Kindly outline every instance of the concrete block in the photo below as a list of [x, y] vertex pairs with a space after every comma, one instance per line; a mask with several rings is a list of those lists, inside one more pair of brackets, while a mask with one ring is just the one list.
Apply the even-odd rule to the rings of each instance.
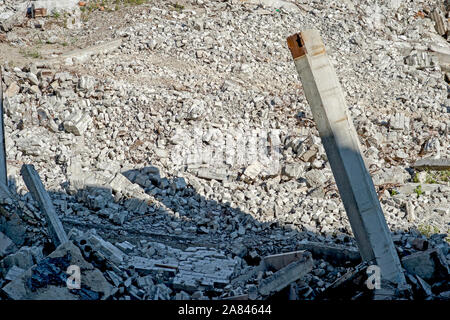
[[11, 268], [15, 266], [20, 268], [23, 269], [27, 269], [31, 267], [35, 262], [33, 258], [33, 255], [30, 247], [22, 247], [20, 250], [13, 254], [11, 254], [4, 258], [0, 263], [1, 267], [6, 271], [11, 269]]
[[305, 173], [305, 177], [309, 186], [314, 187], [323, 187], [327, 179], [321, 170], [315, 169], [313, 169]]
[[94, 250], [98, 251], [105, 256], [105, 258], [114, 263], [118, 265], [121, 264], [126, 256], [122, 251], [109, 242], [103, 239], [97, 235], [91, 233], [86, 240], [91, 245]]
[[299, 251], [270, 255], [263, 258], [264, 263], [265, 263], [267, 268], [269, 269], [273, 269], [277, 271], [283, 268], [289, 264], [298, 260], [303, 259], [304, 259], [304, 255], [306, 251], [302, 250], [300, 251]]
[[426, 251], [419, 252], [403, 257], [401, 261], [403, 266], [408, 272], [416, 275], [427, 281], [448, 280], [450, 275], [450, 270], [445, 257], [440, 249], [430, 249]]
[[120, 242], [116, 243], [116, 245], [119, 249], [128, 254], [128, 253], [132, 252], [135, 246], [133, 245], [127, 241], [122, 241], [124, 242]]
[[86, 62], [92, 55], [96, 54], [105, 53], [113, 50], [119, 47], [122, 43], [122, 39], [114, 40], [90, 47], [84, 49], [76, 50], [63, 54], [56, 58], [47, 60], [48, 63], [53, 63], [57, 61], [64, 61], [68, 59], [71, 60], [75, 60], [79, 62]]
[[260, 163], [258, 161], [254, 161], [253, 163], [248, 166], [245, 170], [243, 174], [243, 180], [249, 182], [255, 180], [264, 168], [264, 166]]
[[423, 251], [428, 249], [428, 246], [429, 244], [427, 240], [420, 238], [416, 238], [412, 240], [411, 245], [417, 250]]
[[287, 163], [283, 169], [283, 174], [290, 178], [294, 179], [298, 179], [299, 178], [304, 174], [304, 170], [303, 165], [302, 165], [298, 163]]
[[12, 213], [9, 217], [0, 216], [0, 231], [10, 238], [17, 246], [21, 246], [25, 242], [26, 236], [26, 230], [25, 225], [20, 217], [16, 213]]
[[114, 191], [122, 193], [125, 193], [125, 191], [133, 186], [133, 183], [129, 180], [121, 173], [117, 173], [115, 177], [109, 182], [109, 185]]
[[12, 82], [8, 88], [5, 93], [5, 97], [9, 98], [13, 97], [19, 93], [20, 92], [20, 88], [16, 82]]
[[395, 115], [391, 117], [390, 124], [391, 128], [395, 130], [409, 130], [410, 122], [410, 121], [409, 117], [405, 116], [405, 114], [401, 113], [396, 113]]
[[302, 259], [293, 262], [284, 268], [276, 272], [269, 277], [261, 281], [258, 287], [259, 294], [266, 296], [279, 291], [289, 285], [289, 284], [298, 280], [311, 271], [313, 267], [313, 261], [312, 257], [310, 253], [305, 252]]
[[209, 180], [213, 180], [222, 181], [227, 180], [229, 174], [227, 170], [226, 169], [214, 168], [216, 169], [208, 168], [201, 168], [197, 170], [197, 177]]
[[450, 168], [450, 159], [442, 158], [443, 159], [426, 158], [422, 158], [424, 159], [417, 160], [412, 166], [414, 169], [419, 170], [424, 170], [428, 169], [433, 170], [449, 170]]
[[133, 198], [125, 201], [124, 205], [127, 209], [128, 211], [133, 212], [140, 214], [145, 214], [149, 208], [146, 202], [139, 199]]
[[5, 280], [12, 281], [19, 277], [21, 275], [22, 275], [25, 270], [16, 266], [13, 266], [13, 267], [9, 269], [5, 277]]
[[297, 244], [297, 248], [310, 251], [315, 259], [324, 259], [338, 263], [344, 263], [348, 261], [354, 263], [358, 263], [362, 260], [359, 251], [355, 248], [338, 245], [324, 244], [319, 242], [315, 242], [303, 240]]
[[156, 259], [150, 259], [142, 257], [134, 256], [127, 261], [128, 266], [134, 266], [135, 270], [142, 274], [146, 275], [153, 274], [160, 272], [164, 273], [168, 275], [175, 275], [178, 269], [178, 261], [175, 259], [168, 259], [170, 258], [160, 260]]
[[77, 136], [80, 136], [85, 132], [92, 122], [92, 118], [87, 114], [79, 110], [74, 111], [64, 123], [64, 129], [68, 132], [72, 133]]
[[17, 251], [18, 249], [9, 237], [7, 237], [4, 233], [0, 232], [0, 259], [4, 257]]

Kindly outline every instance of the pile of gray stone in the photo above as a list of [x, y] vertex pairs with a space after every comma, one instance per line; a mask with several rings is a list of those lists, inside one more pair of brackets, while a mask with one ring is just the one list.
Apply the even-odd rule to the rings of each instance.
[[[367, 165], [379, 192], [379, 198], [413, 292], [408, 298], [448, 299], [448, 228], [450, 221], [450, 189], [448, 168], [422, 170], [413, 166], [420, 159], [446, 161], [450, 158], [449, 79], [448, 3], [414, 0], [406, 5], [399, 1], [196, 1], [187, 1], [183, 9], [176, 9], [164, 0], [142, 6], [125, 8], [120, 12], [95, 12], [103, 18], [84, 21], [70, 29], [47, 23], [45, 28], [9, 23], [12, 16], [0, 17], [0, 31], [10, 46], [25, 46], [36, 33], [52, 42], [94, 36], [97, 29], [108, 34], [103, 41], [65, 54], [47, 54], [27, 65], [2, 64], [7, 160], [10, 185], [0, 192], [0, 285], [3, 298], [44, 298], [65, 290], [66, 266], [78, 259], [93, 276], [82, 294], [67, 291], [66, 298], [143, 299], [212, 299], [237, 298], [262, 299], [275, 293], [293, 299], [317, 299], [329, 296], [343, 284], [342, 277], [349, 272], [362, 271], [355, 241], [330, 168], [284, 38], [309, 26], [319, 29], [342, 84]], [[52, 248], [44, 215], [19, 175], [22, 164], [35, 164], [71, 243]], [[268, 256], [307, 250], [277, 268], [266, 264]], [[49, 285], [60, 288], [53, 292], [38, 279], [50, 269], [56, 274]], [[0, 1], [3, 12], [23, 12], [12, 1]], [[26, 279], [35, 279], [43, 291], [33, 291]], [[99, 20], [106, 24], [117, 21], [117, 29], [99, 28]], [[366, 296], [356, 287], [349, 298]]]

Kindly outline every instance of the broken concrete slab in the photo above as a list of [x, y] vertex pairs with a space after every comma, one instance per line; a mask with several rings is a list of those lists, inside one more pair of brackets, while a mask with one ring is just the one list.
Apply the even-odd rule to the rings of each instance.
[[442, 71], [446, 72], [450, 72], [450, 46], [447, 41], [446, 43], [444, 40], [444, 42], [439, 45], [439, 44], [434, 43], [429, 46], [429, 50], [430, 50], [433, 56], [437, 57], [440, 66]]
[[26, 237], [26, 231], [25, 224], [17, 213], [9, 214], [8, 212], [8, 216], [0, 215], [0, 231], [10, 238], [18, 247], [24, 244]]
[[242, 177], [244, 181], [249, 182], [251, 182], [256, 179], [264, 168], [264, 166], [260, 163], [257, 161], [255, 161], [249, 165], [245, 170]]
[[127, 254], [132, 252], [135, 247], [135, 246], [131, 244], [131, 243], [127, 241], [122, 241], [124, 242], [117, 242], [116, 245], [119, 249]]
[[9, 189], [4, 183], [0, 182], [0, 204], [11, 204], [13, 201], [14, 197], [10, 190]]
[[4, 233], [0, 232], [0, 259], [4, 257], [17, 251], [18, 249], [9, 237], [7, 237]]
[[196, 169], [196, 173], [197, 177], [209, 180], [225, 181], [228, 179], [229, 173], [226, 169], [222, 168], [201, 168], [197, 170]]
[[305, 162], [312, 162], [316, 159], [318, 152], [318, 147], [316, 146], [314, 146], [312, 147], [303, 153], [300, 157], [301, 160]]
[[296, 163], [288, 163], [283, 167], [283, 171], [282, 171], [284, 175], [292, 179], [297, 179], [301, 177], [304, 173], [304, 167], [302, 164]]
[[139, 214], [145, 214], [147, 211], [149, 207], [146, 202], [139, 199], [133, 198], [132, 198], [125, 201], [124, 205], [129, 212], [133, 212]]
[[264, 260], [262, 260], [258, 266], [254, 267], [248, 267], [248, 269], [244, 269], [244, 270], [241, 275], [235, 278], [231, 281], [232, 286], [238, 285], [242, 285], [246, 283], [249, 280], [256, 276], [258, 273], [266, 271], [266, 266], [264, 262]]
[[403, 194], [408, 195], [416, 193], [420, 185], [421, 192], [425, 194], [436, 192], [438, 191], [444, 194], [449, 194], [450, 192], [450, 187], [440, 184], [434, 183], [436, 184], [429, 184], [411, 183], [407, 183], [395, 189], [399, 194]]
[[258, 287], [259, 294], [266, 296], [279, 291], [289, 285], [289, 284], [298, 280], [311, 271], [313, 267], [313, 260], [311, 255], [309, 252], [305, 252], [302, 257], [302, 258], [292, 263], [280, 270], [275, 273], [269, 277], [261, 281]]
[[73, 59], [79, 62], [86, 62], [92, 55], [109, 52], [114, 50], [118, 48], [122, 43], [122, 39], [116, 39], [118, 40], [113, 40], [97, 45], [89, 47], [84, 49], [76, 50], [63, 54], [58, 57], [47, 60], [48, 65], [58, 61], [67, 61], [68, 59], [72, 60]]
[[424, 294], [424, 295], [428, 297], [433, 295], [431, 288], [431, 286], [423, 279], [420, 276], [416, 275], [416, 280], [417, 278], [418, 283]]
[[178, 269], [178, 261], [175, 259], [171, 259], [169, 258], [161, 260], [159, 259], [151, 259], [137, 256], [133, 256], [127, 261], [127, 265], [131, 267], [132, 266], [135, 270], [144, 275], [155, 274], [161, 272], [174, 276]]
[[302, 250], [306, 250], [311, 252], [314, 259], [323, 259], [334, 262], [338, 264], [342, 264], [346, 262], [357, 263], [361, 262], [361, 257], [359, 251], [355, 248], [338, 245], [324, 244], [324, 243], [302, 240], [297, 244], [297, 248]]
[[327, 179], [323, 173], [322, 170], [314, 169], [311, 170], [305, 173], [305, 177], [309, 186], [314, 187], [323, 187], [327, 180]]
[[404, 257], [401, 260], [403, 266], [408, 272], [419, 276], [426, 281], [434, 280], [432, 281], [440, 280], [449, 279], [450, 274], [450, 270], [447, 262], [445, 257], [440, 249], [437, 248], [415, 253]]
[[249, 298], [248, 294], [242, 294], [244, 295], [231, 296], [229, 297], [221, 298], [221, 300], [249, 300]]
[[80, 136], [84, 134], [84, 133], [88, 128], [92, 122], [92, 118], [87, 114], [79, 110], [75, 110], [64, 123], [64, 128], [67, 132], [72, 133], [77, 136]]
[[396, 167], [392, 167], [392, 168], [383, 169], [383, 170], [373, 175], [373, 181], [375, 185], [390, 184], [402, 184], [406, 182], [410, 177], [410, 174], [405, 170], [401, 168]]
[[45, 216], [47, 223], [50, 236], [56, 247], [63, 243], [68, 241], [67, 235], [56, 212], [50, 197], [41, 181], [39, 176], [33, 165], [23, 165], [21, 169], [21, 174], [27, 187], [32, 195], [35, 201], [39, 203], [40, 208], [43, 212]]
[[[273, 255], [265, 256], [263, 260], [268, 270], [269, 269], [273, 269], [273, 270], [277, 271], [283, 268], [291, 263], [296, 261], [299, 260], [304, 259], [304, 256], [307, 251], [301, 250], [302, 251], [297, 251], [277, 254]], [[310, 254], [309, 252], [306, 254]]]
[[20, 91], [20, 87], [18, 86], [16, 82], [12, 82], [9, 86], [5, 93], [5, 97], [9, 98], [13, 97], [19, 93]]
[[12, 281], [14, 280], [23, 274], [26, 270], [18, 267], [14, 265], [10, 268], [5, 276], [5, 280]]
[[220, 290], [230, 283], [231, 278], [233, 277], [238, 267], [239, 260], [227, 258], [226, 256], [216, 250], [204, 248], [193, 248], [191, 247], [181, 254], [184, 258], [179, 262], [177, 274], [173, 281], [174, 288], [182, 289], [187, 292], [193, 292], [200, 288], [203, 290]]
[[128, 190], [132, 188], [133, 188], [134, 184], [126, 177], [121, 173], [117, 173], [114, 177], [109, 183], [109, 186], [116, 192], [125, 193], [127, 189]]
[[[2, 290], [10, 299], [17, 300], [96, 300], [107, 297], [111, 294], [112, 287], [106, 280], [98, 269], [96, 269], [84, 259], [79, 249], [71, 242], [66, 242], [58, 247], [55, 251], [46, 258], [30, 268], [20, 276], [5, 286]], [[81, 289], [69, 289], [67, 285], [67, 280], [69, 276], [67, 269], [70, 266], [78, 266], [80, 270]]]
[[15, 266], [25, 270], [29, 268], [36, 263], [38, 263], [43, 257], [41, 249], [38, 247], [30, 247], [24, 246], [18, 251], [5, 257], [4, 259], [0, 261], [0, 267], [1, 265], [0, 271], [4, 271], [2, 272], [5, 273]]

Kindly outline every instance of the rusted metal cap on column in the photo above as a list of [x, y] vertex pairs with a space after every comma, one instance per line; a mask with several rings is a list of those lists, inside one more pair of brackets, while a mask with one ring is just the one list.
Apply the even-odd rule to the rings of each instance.
[[325, 47], [318, 31], [314, 29], [309, 29], [295, 34], [288, 37], [287, 40], [288, 46], [291, 52], [292, 56], [294, 60], [307, 54], [314, 56], [325, 53]]

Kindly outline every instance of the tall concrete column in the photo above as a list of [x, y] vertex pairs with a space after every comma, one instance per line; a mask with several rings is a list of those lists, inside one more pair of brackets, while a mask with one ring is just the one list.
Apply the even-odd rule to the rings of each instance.
[[7, 175], [6, 154], [5, 143], [4, 117], [3, 100], [3, 89], [2, 74], [2, 70], [0, 66], [0, 182], [6, 184], [4, 185], [8, 186]]
[[364, 164], [356, 131], [348, 112], [342, 89], [333, 66], [330, 62], [318, 30], [306, 30], [300, 33], [289, 36], [287, 41], [308, 102], [310, 107], [335, 178], [336, 183], [360, 251], [362, 259], [380, 267], [382, 283], [399, 285], [404, 286], [406, 282], [398, 256], [371, 178]]

